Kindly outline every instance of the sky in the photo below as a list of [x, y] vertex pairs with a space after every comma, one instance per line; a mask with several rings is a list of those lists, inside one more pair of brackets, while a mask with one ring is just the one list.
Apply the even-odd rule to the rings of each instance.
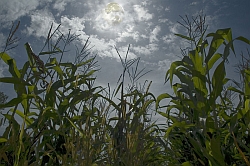
[[[96, 58], [101, 69], [97, 74], [97, 78], [96, 85], [107, 87], [108, 83], [114, 88], [122, 71], [122, 66], [118, 54], [116, 53], [115, 46], [119, 51], [123, 59], [130, 44], [130, 50], [127, 59], [131, 59], [140, 57], [140, 62], [139, 69], [145, 68], [145, 71], [151, 71], [142, 78], [142, 82], [145, 80], [153, 81], [150, 90], [155, 96], [169, 91], [170, 87], [168, 83], [164, 84], [165, 75], [172, 62], [179, 59], [181, 55], [180, 48], [186, 48], [188, 43], [173, 34], [178, 33], [185, 33], [185, 29], [179, 24], [181, 20], [180, 16], [185, 16], [194, 17], [202, 13], [206, 15], [206, 22], [208, 25], [208, 32], [214, 32], [218, 29], [228, 28], [232, 28], [233, 37], [244, 36], [250, 40], [250, 9], [250, 0], [125, 0], [63, 0], [0, 0], [0, 49], [2, 51], [12, 22], [20, 21], [20, 26], [16, 35], [22, 38], [18, 43], [18, 47], [7, 52], [15, 59], [20, 67], [27, 59], [25, 52], [24, 43], [29, 42], [35, 53], [39, 53], [44, 43], [51, 25], [53, 22], [54, 28], [60, 24], [60, 31], [67, 34], [69, 29], [73, 33], [79, 34], [79, 40], [74, 42], [69, 49], [75, 50], [74, 44], [79, 45], [83, 45], [89, 36], [91, 52]], [[0, 61], [0, 77], [7, 76], [7, 67]], [[14, 95], [8, 89], [7, 85], [0, 84], [0, 90], [10, 96]], [[245, 45], [237, 44], [236, 49], [237, 54], [246, 49]], [[112, 12], [112, 9], [108, 7], [108, 3], [116, 3], [120, 6], [115, 8], [116, 12]], [[69, 54], [65, 60], [70, 60], [71, 58]], [[229, 73], [233, 76], [236, 75], [233, 71]], [[107, 11], [111, 11], [111, 15], [107, 14]]]

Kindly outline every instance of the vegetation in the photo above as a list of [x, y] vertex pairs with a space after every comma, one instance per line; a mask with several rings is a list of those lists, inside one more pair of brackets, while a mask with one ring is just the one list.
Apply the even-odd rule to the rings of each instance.
[[[99, 70], [95, 57], [90, 55], [89, 38], [81, 49], [77, 48], [74, 62], [63, 62], [63, 58], [67, 53], [67, 47], [79, 36], [70, 32], [66, 35], [62, 34], [59, 25], [54, 31], [50, 28], [44, 46], [39, 54], [34, 53], [30, 44], [25, 44], [28, 60], [24, 63], [22, 68], [18, 69], [15, 60], [6, 52], [14, 47], [19, 38], [14, 37], [19, 25], [13, 26], [8, 37], [4, 51], [0, 53], [0, 57], [9, 67], [10, 76], [0, 78], [0, 82], [12, 84], [17, 96], [5, 103], [0, 103], [0, 109], [8, 109], [7, 113], [2, 113], [4, 119], [2, 124], [8, 124], [0, 139], [0, 165], [81, 165], [85, 166], [118, 165], [181, 165], [185, 166], [194, 165], [249, 165], [250, 147], [249, 127], [250, 117], [249, 107], [250, 103], [250, 70], [246, 67], [244, 60], [238, 68], [242, 76], [243, 83], [241, 84], [227, 78], [225, 65], [231, 52], [235, 53], [233, 43], [236, 39], [250, 45], [250, 40], [243, 37], [232, 38], [231, 29], [220, 29], [213, 33], [206, 34], [205, 17], [200, 16], [191, 20], [187, 17], [183, 18], [184, 23], [179, 22], [188, 30], [188, 35], [175, 34], [190, 42], [190, 49], [182, 49], [183, 56], [181, 60], [172, 63], [166, 74], [166, 82], [170, 83], [174, 93], [170, 94], [165, 93], [156, 97], [149, 91], [151, 82], [146, 82], [142, 85], [137, 82], [139, 78], [148, 73], [143, 70], [138, 70], [139, 58], [130, 60], [121, 58], [117, 48], [117, 53], [121, 60], [123, 69], [116, 88], [112, 90], [109, 86], [105, 88], [95, 85], [95, 72]], [[157, 112], [166, 119], [166, 128], [161, 127], [151, 120], [150, 114]], [[48, 56], [46, 63], [41, 60], [41, 56]], [[130, 84], [125, 87], [125, 80], [129, 80]], [[166, 105], [166, 99], [170, 99], [170, 103]], [[238, 96], [237, 100], [233, 100], [233, 96]]]

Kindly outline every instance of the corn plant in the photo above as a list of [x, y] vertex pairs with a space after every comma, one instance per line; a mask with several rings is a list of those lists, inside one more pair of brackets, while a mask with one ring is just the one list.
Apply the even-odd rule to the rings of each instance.
[[[117, 83], [117, 88], [111, 93], [110, 87], [108, 87], [108, 93], [106, 93], [110, 95], [103, 96], [109, 103], [110, 108], [114, 114], [115, 111], [116, 116], [109, 118], [110, 125], [111, 139], [112, 141], [111, 146], [111, 150], [108, 150], [110, 156], [114, 156], [112, 160], [109, 163], [109, 165], [158, 165], [164, 162], [163, 154], [162, 149], [156, 140], [159, 135], [159, 130], [157, 125], [151, 121], [150, 117], [152, 106], [155, 102], [155, 98], [153, 94], [148, 91], [152, 82], [147, 83], [147, 80], [142, 84], [136, 82], [142, 77], [149, 72], [144, 72], [144, 69], [140, 70], [138, 68], [140, 58], [132, 59], [129, 60], [127, 59], [130, 47], [129, 46], [124, 60], [122, 59], [120, 54], [117, 48], [116, 49], [118, 55], [119, 55], [123, 69], [122, 73]], [[118, 103], [114, 102], [114, 97], [117, 97]], [[127, 82], [126, 79], [130, 79]]]
[[[1, 59], [9, 66], [10, 77], [0, 78], [0, 82], [12, 84], [17, 96], [5, 103], [0, 103], [0, 108], [8, 109], [7, 113], [1, 112], [4, 117], [3, 121], [8, 125], [0, 139], [0, 160], [2, 165], [80, 165], [84, 166], [95, 165], [158, 165], [164, 162], [164, 153], [160, 145], [157, 141], [159, 130], [155, 124], [150, 122], [150, 112], [155, 101], [154, 95], [148, 91], [151, 83], [138, 86], [137, 81], [141, 77], [148, 72], [138, 71], [139, 59], [125, 60], [120, 59], [124, 68], [121, 78], [118, 82], [118, 86], [113, 93], [106, 89], [99, 86], [95, 86], [95, 72], [99, 69], [94, 57], [90, 55], [89, 38], [80, 50], [77, 46], [75, 59], [71, 62], [63, 62], [65, 55], [68, 54], [67, 49], [70, 43], [74, 42], [79, 36], [70, 32], [66, 35], [62, 34], [60, 30], [60, 25], [52, 32], [53, 23], [50, 28], [44, 45], [39, 53], [35, 53], [32, 49], [32, 45], [28, 43], [24, 44], [27, 54], [27, 60], [21, 69], [17, 68], [16, 61], [6, 52], [16, 47], [17, 39], [15, 33], [19, 26], [19, 22], [18, 25], [12, 27], [5, 49], [0, 55]], [[125, 82], [126, 75], [127, 73], [131, 82], [126, 90]], [[47, 61], [42, 60], [44, 56], [47, 56]], [[119, 95], [118, 102], [113, 101]]]
[[[228, 56], [235, 51], [233, 43], [236, 39], [250, 45], [249, 40], [241, 36], [234, 39], [232, 37], [232, 32], [230, 28], [217, 30], [215, 33], [210, 33], [206, 34], [207, 27], [205, 24], [205, 17], [200, 16], [192, 19], [187, 17], [183, 19], [184, 23], [180, 23], [187, 29], [188, 35], [176, 34], [178, 36], [188, 41], [191, 46], [189, 49], [182, 49], [183, 58], [179, 61], [173, 62], [166, 74], [165, 82], [169, 81], [174, 93], [173, 95], [165, 93], [157, 97], [157, 101], [156, 108], [166, 108], [166, 112], [158, 111], [162, 116], [166, 118], [168, 127], [165, 131], [165, 138], [163, 143], [168, 153], [169, 157], [167, 158], [169, 165], [226, 165], [249, 165], [249, 150], [250, 146], [246, 144], [248, 137], [250, 117], [249, 108], [249, 88], [248, 84], [249, 80], [248, 69], [240, 71], [244, 76], [244, 90], [242, 91], [232, 86], [228, 86], [231, 80], [226, 77], [226, 69], [225, 65], [228, 61]], [[238, 93], [241, 97], [237, 105], [230, 99], [230, 92]], [[170, 103], [162, 105], [164, 99], [170, 99]]]
[[[63, 63], [62, 60], [65, 53], [65, 50], [70, 43], [78, 37], [70, 32], [66, 35], [61, 34], [58, 26], [53, 33], [51, 25], [45, 45], [48, 47], [48, 51], [43, 51], [44, 47], [40, 53], [36, 54], [29, 43], [24, 44], [28, 57], [28, 61], [24, 63], [23, 68], [19, 69], [17, 68], [15, 60], [6, 53], [7, 48], [0, 54], [1, 59], [9, 66], [9, 71], [12, 77], [6, 77], [0, 78], [1, 82], [12, 84], [16, 93], [16, 97], [4, 104], [1, 104], [0, 108], [9, 108], [9, 111], [3, 115], [9, 124], [1, 138], [1, 163], [9, 165], [33, 165], [37, 164], [42, 165], [75, 164], [80, 162], [85, 164], [94, 163], [97, 153], [91, 154], [94, 144], [91, 140], [93, 127], [93, 123], [100, 119], [96, 118], [98, 112], [95, 108], [95, 104], [96, 100], [95, 96], [102, 88], [93, 86], [95, 78], [93, 75], [97, 70], [95, 69], [96, 63], [95, 58], [86, 56], [87, 45], [88, 40], [76, 57], [75, 63], [71, 62]], [[49, 55], [47, 63], [45, 63], [41, 60], [41, 56], [45, 56]], [[16, 119], [16, 115], [22, 118], [21, 125]], [[85, 140], [84, 145], [76, 147], [80, 141]], [[75, 123], [81, 124], [85, 129], [78, 128]], [[9, 37], [13, 37], [17, 27]], [[76, 157], [80, 161], [74, 160]], [[102, 146], [99, 142], [98, 146]], [[97, 149], [98, 153], [102, 153]], [[57, 56], [57, 58], [51, 56]]]

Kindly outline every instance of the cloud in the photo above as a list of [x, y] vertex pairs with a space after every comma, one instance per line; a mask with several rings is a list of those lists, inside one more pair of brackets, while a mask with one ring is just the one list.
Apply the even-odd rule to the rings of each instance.
[[74, 0], [56, 0], [53, 6], [53, 8], [59, 11], [60, 12], [64, 11], [65, 9], [65, 5], [66, 7], [67, 3], [72, 2], [74, 2]]
[[175, 41], [176, 37], [174, 34], [166, 34], [168, 35], [164, 35], [162, 38], [163, 42], [167, 44], [173, 43]]
[[[109, 57], [119, 59], [119, 56], [115, 48], [115, 43], [117, 43], [113, 40], [111, 40], [108, 42], [103, 39], [99, 39], [95, 37], [91, 37], [91, 43], [95, 44], [96, 47], [95, 48], [93, 52], [94, 53], [100, 57]], [[120, 55], [123, 59], [126, 57], [127, 49], [128, 51], [128, 46], [119, 46], [121, 47], [117, 47], [118, 51]], [[138, 57], [131, 51], [129, 51], [127, 58], [128, 59], [132, 59]]]
[[28, 26], [25, 32], [29, 35], [33, 35], [37, 37], [46, 37], [49, 29], [52, 23], [55, 23], [53, 28], [58, 27], [56, 26], [60, 24], [56, 24], [55, 21], [55, 19], [51, 12], [50, 12], [47, 10], [36, 10], [36, 11], [32, 13], [30, 17], [31, 17], [31, 23], [29, 27]]
[[153, 53], [155, 51], [159, 50], [159, 49], [158, 45], [154, 43], [150, 43], [150, 44], [143, 46], [132, 46], [131, 49], [132, 50], [136, 53], [138, 53], [140, 55], [149, 55]]
[[[169, 59], [164, 59], [166, 60], [159, 61], [157, 65], [158, 66], [158, 70], [161, 71], [167, 71], [170, 67], [171, 64], [174, 60], [173, 61]], [[173, 56], [172, 54], [171, 56]]]
[[69, 29], [73, 30], [74, 32], [76, 31], [80, 31], [84, 30], [85, 27], [84, 22], [85, 24], [85, 19], [83, 18], [75, 17], [69, 18], [65, 16], [62, 16], [61, 19], [61, 24], [63, 28], [68, 30]]
[[0, 34], [0, 52], [2, 52], [4, 48], [6, 39], [7, 37], [3, 35], [5, 34], [1, 33]]
[[194, 6], [198, 4], [198, 2], [194, 2], [190, 3], [190, 6]]
[[148, 21], [152, 19], [153, 18], [153, 14], [148, 13], [148, 10], [147, 10], [143, 7], [139, 5], [133, 5], [134, 11], [136, 12], [138, 21]]
[[160, 32], [161, 29], [160, 26], [156, 26], [151, 33], [149, 39], [151, 44], [152, 43], [158, 41], [157, 37], [159, 32]]
[[161, 23], [165, 23], [169, 21], [169, 19], [165, 18], [163, 19], [162, 19], [157, 20]]
[[165, 6], [165, 11], [170, 11], [170, 7], [168, 5], [166, 8]]
[[174, 23], [176, 24], [171, 23], [169, 26], [170, 33], [174, 34], [179, 33], [179, 28], [182, 26], [178, 23]]
[[20, 18], [20, 17], [25, 15], [29, 13], [30, 13], [30, 11], [34, 10], [38, 7], [39, 3], [39, 1], [37, 0], [29, 0], [27, 3], [27, 0], [1, 0], [0, 3], [0, 20], [4, 22], [8, 22], [15, 21]]
[[124, 38], [129, 38], [130, 37], [136, 42], [138, 42], [140, 39], [140, 35], [138, 31], [132, 32], [125, 31], [123, 32], [118, 33], [119, 37], [115, 40], [118, 42], [121, 42], [127, 39]]

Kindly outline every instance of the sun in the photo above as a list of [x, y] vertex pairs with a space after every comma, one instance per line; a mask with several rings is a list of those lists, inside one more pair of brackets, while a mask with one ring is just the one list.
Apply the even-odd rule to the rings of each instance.
[[109, 24], [113, 25], [117, 25], [121, 23], [123, 19], [124, 15], [124, 10], [123, 8], [120, 4], [113, 2], [112, 3], [108, 3], [105, 7], [103, 15], [103, 17]]

